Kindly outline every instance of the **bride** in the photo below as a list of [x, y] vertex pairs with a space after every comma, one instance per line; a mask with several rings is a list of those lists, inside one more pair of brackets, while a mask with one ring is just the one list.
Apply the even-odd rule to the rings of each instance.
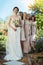
[[8, 39], [6, 45], [6, 56], [3, 58], [6, 60], [19, 60], [23, 57], [22, 52], [20, 41], [20, 30], [21, 24], [21, 20], [20, 16], [17, 15], [18, 11], [19, 11], [18, 7], [14, 7], [13, 10], [14, 15], [13, 13], [13, 15], [9, 17], [8, 26]]

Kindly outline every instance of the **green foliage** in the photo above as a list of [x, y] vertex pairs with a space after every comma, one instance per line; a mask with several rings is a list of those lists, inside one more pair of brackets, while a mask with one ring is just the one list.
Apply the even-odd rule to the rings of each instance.
[[0, 43], [2, 41], [6, 41], [6, 38], [8, 38], [4, 35], [0, 35]]
[[38, 39], [36, 39], [35, 43], [36, 42], [35, 46], [36, 50], [36, 52], [40, 52], [43, 51], [43, 37], [39, 37]]
[[36, 38], [39, 39], [37, 38], [43, 37], [43, 30], [39, 29], [38, 31], [37, 29], [37, 34]]
[[2, 33], [4, 32], [0, 32], [0, 51], [5, 51], [5, 45], [7, 38], [7, 36]]
[[43, 50], [43, 30], [42, 29], [38, 29], [37, 31], [36, 40], [34, 41], [35, 45], [35, 50], [36, 48], [35, 52], [42, 52]]
[[35, 14], [36, 19], [37, 23], [37, 28], [39, 29], [43, 29], [43, 14], [39, 13], [37, 14]]
[[36, 11], [36, 10], [40, 12], [43, 12], [43, 0], [35, 0], [34, 3], [35, 4], [30, 4], [29, 6], [30, 10]]
[[43, 30], [42, 29], [38, 29], [36, 38], [35, 43], [36, 52], [42, 52], [43, 50]]

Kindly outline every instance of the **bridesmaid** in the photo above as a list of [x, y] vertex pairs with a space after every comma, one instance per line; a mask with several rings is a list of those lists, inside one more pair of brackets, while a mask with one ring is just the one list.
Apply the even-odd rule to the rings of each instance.
[[31, 24], [29, 20], [29, 16], [30, 18], [29, 14], [23, 13], [26, 15], [24, 16], [25, 22], [25, 32], [26, 42], [24, 46], [24, 53], [27, 53], [31, 51], [30, 43], [30, 39], [31, 29]]
[[23, 16], [23, 12], [19, 12], [19, 14], [21, 17], [21, 25], [22, 23], [21, 32], [20, 37], [21, 43], [22, 51], [25, 52], [23, 50], [24, 46], [23, 45], [25, 42], [25, 38], [24, 27], [24, 23]]
[[31, 45], [32, 49], [36, 50], [35, 49], [34, 46], [34, 42], [36, 38], [36, 34], [37, 28], [37, 23], [35, 19], [35, 17], [36, 16], [32, 15], [31, 20]]

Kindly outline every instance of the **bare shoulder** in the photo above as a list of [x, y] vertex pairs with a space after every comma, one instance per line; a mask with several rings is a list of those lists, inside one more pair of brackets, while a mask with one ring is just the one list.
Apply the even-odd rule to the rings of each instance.
[[20, 16], [17, 17], [22, 18]]
[[9, 16], [9, 19], [12, 19], [13, 17], [13, 15]]
[[11, 21], [13, 16], [12, 15], [8, 17], [8, 23], [11, 22], [10, 19]]
[[21, 21], [21, 17], [19, 16], [18, 17]]

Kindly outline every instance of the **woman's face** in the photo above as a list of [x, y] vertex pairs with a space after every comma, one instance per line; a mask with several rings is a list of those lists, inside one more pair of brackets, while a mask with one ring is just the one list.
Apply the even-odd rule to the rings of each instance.
[[34, 17], [32, 17], [33, 22], [34, 21]]
[[16, 7], [13, 12], [17, 14], [18, 13], [18, 9]]
[[23, 13], [20, 13], [21, 18], [23, 15]]
[[29, 15], [27, 15], [27, 19], [29, 20]]

